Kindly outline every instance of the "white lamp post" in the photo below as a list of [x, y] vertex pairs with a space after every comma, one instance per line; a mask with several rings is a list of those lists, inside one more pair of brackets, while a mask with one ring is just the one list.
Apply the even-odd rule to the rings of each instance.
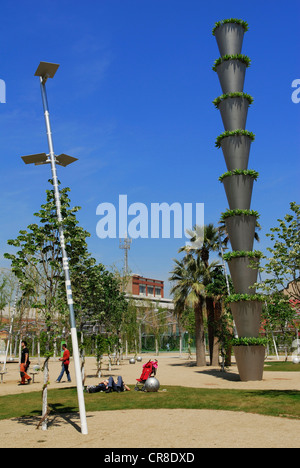
[[[59, 66], [58, 64], [49, 63], [45, 62], [41, 62], [34, 76], [40, 76], [40, 82], [46, 127], [49, 150], [49, 154], [43, 153], [21, 157], [26, 164], [34, 163], [36, 165], [51, 163], [51, 167], [58, 221], [61, 223], [62, 221], [60, 197], [58, 186], [58, 182], [56, 170], [56, 163], [65, 167], [78, 159], [64, 154], [56, 156], [54, 152], [52, 138], [48, 104], [45, 84], [48, 78], [53, 78]], [[76, 378], [77, 390], [82, 434], [88, 434], [85, 406], [81, 376], [78, 343], [75, 318], [69, 269], [69, 262], [65, 247], [63, 227], [60, 224], [59, 233], [62, 256], [63, 267], [65, 278], [65, 284], [70, 317], [71, 334]]]

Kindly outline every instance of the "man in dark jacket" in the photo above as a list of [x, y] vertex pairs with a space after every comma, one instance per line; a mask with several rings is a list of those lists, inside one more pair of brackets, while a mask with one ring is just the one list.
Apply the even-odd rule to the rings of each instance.
[[29, 355], [29, 351], [27, 347], [27, 342], [22, 340], [21, 344], [22, 348], [21, 356], [20, 371], [21, 381], [19, 385], [26, 385], [25, 380], [26, 378], [29, 385], [31, 381], [31, 377], [27, 374], [27, 368], [28, 370], [30, 364]]

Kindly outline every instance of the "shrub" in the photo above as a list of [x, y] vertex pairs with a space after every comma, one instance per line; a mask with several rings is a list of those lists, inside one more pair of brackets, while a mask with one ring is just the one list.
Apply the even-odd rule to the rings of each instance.
[[224, 62], [225, 61], [233, 60], [237, 60], [245, 64], [247, 68], [248, 67], [249, 67], [251, 63], [251, 59], [247, 56], [242, 54], [236, 54], [228, 55], [228, 54], [221, 57], [220, 57], [216, 60], [215, 61], [213, 67], [212, 66], [213, 71], [217, 71], [217, 66]]
[[224, 254], [223, 258], [224, 258], [225, 261], [228, 261], [232, 259], [233, 258], [247, 257], [250, 258], [262, 258], [263, 256], [262, 252], [258, 251], [254, 250], [256, 251], [235, 251]]
[[219, 135], [216, 140], [215, 145], [218, 148], [220, 148], [222, 139], [231, 136], [246, 136], [250, 138], [253, 142], [255, 140], [255, 136], [253, 133], [246, 130], [240, 129], [235, 129], [237, 130], [227, 131], [226, 131]]
[[215, 35], [215, 30], [223, 24], [231, 23], [235, 24], [239, 24], [243, 27], [245, 32], [247, 32], [249, 28], [247, 22], [243, 20], [235, 18], [228, 18], [230, 19], [226, 19], [216, 22], [214, 27], [212, 31], [212, 34]]
[[224, 178], [234, 175], [241, 175], [250, 176], [255, 180], [257, 180], [259, 173], [253, 170], [248, 170], [234, 169], [236, 170], [226, 172], [222, 175], [219, 177], [219, 181], [222, 182]]
[[250, 105], [252, 104], [254, 100], [252, 96], [248, 94], [241, 92], [233, 92], [231, 93], [227, 93], [220, 96], [214, 99], [213, 103], [217, 109], [219, 105], [224, 99], [240, 97], [247, 99]]
[[257, 338], [253, 337], [242, 337], [240, 338], [233, 338], [232, 342], [232, 346], [266, 346], [268, 342], [267, 338], [263, 338], [261, 337]]
[[266, 296], [258, 294], [252, 294], [254, 295], [246, 294], [231, 294], [225, 299], [225, 303], [228, 304], [233, 302], [248, 301], [256, 301], [265, 302], [266, 300]]
[[260, 216], [258, 212], [253, 210], [240, 209], [237, 209], [233, 210], [228, 210], [225, 212], [221, 214], [221, 220], [224, 220], [229, 217], [234, 216], [255, 216], [257, 219]]

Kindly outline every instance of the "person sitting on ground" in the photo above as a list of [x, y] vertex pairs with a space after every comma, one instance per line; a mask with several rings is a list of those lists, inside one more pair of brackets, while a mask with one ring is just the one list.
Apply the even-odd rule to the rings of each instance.
[[130, 391], [130, 389], [124, 382], [122, 377], [118, 375], [117, 381], [116, 383], [111, 375], [109, 378], [104, 380], [101, 382], [96, 386], [88, 386], [87, 388], [87, 392], [89, 393], [106, 392], [106, 393], [115, 392], [120, 393], [124, 391]]

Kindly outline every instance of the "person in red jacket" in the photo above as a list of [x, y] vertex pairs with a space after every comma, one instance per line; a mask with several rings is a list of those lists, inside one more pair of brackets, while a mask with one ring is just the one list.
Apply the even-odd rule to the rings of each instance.
[[64, 373], [65, 372], [67, 376], [68, 382], [71, 382], [71, 379], [69, 371], [70, 355], [70, 353], [68, 349], [67, 348], [66, 344], [63, 344], [62, 346], [64, 353], [63, 352], [63, 357], [58, 360], [62, 361], [62, 369], [60, 374], [56, 381], [58, 383], [60, 383]]

